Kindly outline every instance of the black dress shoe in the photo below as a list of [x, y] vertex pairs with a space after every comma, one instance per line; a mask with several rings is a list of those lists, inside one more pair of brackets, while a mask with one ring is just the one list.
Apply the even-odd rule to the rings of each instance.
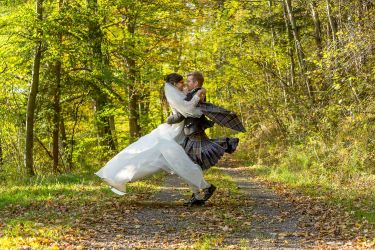
[[[227, 153], [231, 154], [236, 151], [237, 146], [239, 142], [239, 138], [226, 138], [227, 148], [225, 151]], [[232, 140], [232, 143], [230, 143], [230, 140]]]
[[194, 194], [193, 194], [190, 200], [184, 203], [184, 206], [201, 206], [205, 204], [205, 200], [203, 200], [196, 198]]
[[216, 189], [216, 185], [215, 187], [212, 183], [211, 186], [203, 190], [204, 194], [204, 196], [203, 200], [206, 201], [212, 196]]

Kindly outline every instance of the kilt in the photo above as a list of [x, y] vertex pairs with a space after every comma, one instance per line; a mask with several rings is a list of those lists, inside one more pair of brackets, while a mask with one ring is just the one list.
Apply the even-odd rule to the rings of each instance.
[[216, 164], [225, 153], [233, 153], [236, 149], [239, 142], [239, 138], [227, 138], [209, 139], [205, 132], [194, 134], [186, 137], [182, 145], [189, 157], [204, 170], [208, 169]]

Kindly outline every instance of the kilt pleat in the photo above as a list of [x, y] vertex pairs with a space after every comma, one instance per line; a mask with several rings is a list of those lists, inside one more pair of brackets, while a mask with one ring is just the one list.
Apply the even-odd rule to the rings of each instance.
[[198, 134], [187, 137], [184, 141], [183, 144], [185, 151], [192, 160], [192, 161], [201, 166], [202, 169], [205, 170], [217, 164], [217, 163], [225, 153], [233, 153], [236, 149], [239, 142], [239, 138], [226, 138], [210, 139], [204, 134]]

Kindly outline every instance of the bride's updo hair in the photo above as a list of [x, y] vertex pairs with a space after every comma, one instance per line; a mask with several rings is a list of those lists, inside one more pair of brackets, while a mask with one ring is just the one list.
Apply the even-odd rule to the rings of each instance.
[[170, 74], [165, 77], [165, 81], [173, 84], [174, 85], [182, 80], [183, 80], [183, 76], [180, 75], [176, 73], [172, 73]]
[[[174, 86], [179, 82], [182, 80], [183, 80], [183, 76], [176, 73], [170, 73], [172, 74], [168, 74], [165, 78], [165, 82], [167, 82], [173, 84]], [[163, 105], [166, 108], [164, 109], [168, 109], [169, 105], [166, 97], [164, 92], [164, 88], [162, 88], [161, 93], [161, 97]]]

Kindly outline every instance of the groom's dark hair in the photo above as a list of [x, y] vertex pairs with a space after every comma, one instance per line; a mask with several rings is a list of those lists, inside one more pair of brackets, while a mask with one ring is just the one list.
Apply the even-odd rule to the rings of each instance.
[[196, 72], [192, 72], [188, 74], [188, 76], [192, 76], [193, 77], [193, 81], [197, 81], [200, 86], [201, 87], [202, 87], [204, 80], [203, 74], [200, 72], [194, 71]]
[[170, 83], [174, 84], [182, 80], [183, 80], [183, 76], [180, 75], [176, 73], [172, 73], [170, 74], [165, 77], [165, 81]]

